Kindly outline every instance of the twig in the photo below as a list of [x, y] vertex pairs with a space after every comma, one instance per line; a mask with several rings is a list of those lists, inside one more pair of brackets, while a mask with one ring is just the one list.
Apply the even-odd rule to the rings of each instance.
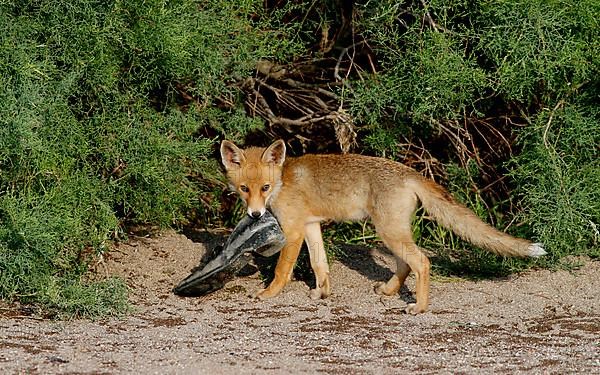
[[270, 120], [273, 124], [290, 125], [297, 126], [305, 126], [316, 123], [322, 121], [328, 120], [332, 121], [340, 116], [336, 113], [331, 113], [333, 114], [329, 114], [317, 117], [306, 116], [296, 119], [292, 119], [281, 117], [276, 117]]
[[344, 56], [344, 55], [348, 54], [352, 61], [353, 61], [353, 57], [349, 55], [348, 52], [350, 49], [354, 49], [358, 46], [365, 43], [364, 39], [347, 47], [345, 47], [339, 55], [337, 62], [334, 69], [334, 78], [338, 81], [343, 81], [343, 78], [339, 75], [339, 71], [342, 60]]
[[442, 32], [449, 33], [451, 32], [442, 26], [438, 25], [432, 17], [427, 9], [428, 9], [428, 5], [426, 4], [424, 0], [421, 0], [421, 4], [423, 5], [425, 13], [423, 19], [437, 32]]
[[315, 85], [308, 84], [300, 82], [297, 81], [289, 78], [280, 81], [294, 88], [301, 88], [310, 90], [314, 90], [323, 95], [331, 98], [337, 100], [339, 99], [337, 95], [334, 93], [330, 91], [328, 91], [322, 88]]
[[[252, 91], [255, 96], [255, 100], [259, 103], [260, 103], [262, 108], [266, 113], [268, 117], [269, 118], [273, 118], [276, 116], [275, 115], [270, 108], [268, 104], [262, 95], [259, 91], [253, 88], [252, 87]], [[256, 106], [253, 107], [256, 108]]]
[[543, 140], [544, 144], [547, 149], [550, 149], [550, 145], [549, 147], [547, 140], [547, 135], [551, 125], [555, 112], [564, 104], [564, 100], [561, 99], [555, 106], [552, 110], [550, 114], [549, 118], [544, 130], [543, 136]]
[[490, 183], [486, 186], [478, 190], [481, 193], [491, 189], [493, 186], [507, 178], [507, 175], [504, 175]]
[[[451, 136], [450, 139], [451, 142], [460, 154], [461, 162], [466, 166], [466, 159], [464, 155], [473, 156], [473, 153], [469, 151], [468, 147], [464, 143], [459, 135], [454, 133], [452, 130], [447, 127], [440, 121], [433, 119], [429, 120], [433, 122], [439, 126], [445, 134]], [[458, 127], [454, 127], [458, 132], [465, 129]], [[470, 139], [470, 134], [467, 133], [467, 139]]]

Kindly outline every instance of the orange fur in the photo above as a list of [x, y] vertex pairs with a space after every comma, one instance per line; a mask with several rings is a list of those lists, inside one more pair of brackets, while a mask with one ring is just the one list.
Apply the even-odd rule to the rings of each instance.
[[296, 158], [285, 158], [285, 144], [278, 140], [267, 148], [250, 148], [242, 150], [229, 141], [222, 141], [221, 153], [230, 183], [248, 205], [248, 215], [260, 216], [268, 206], [277, 218], [286, 237], [286, 244], [279, 256], [274, 279], [268, 287], [257, 294], [257, 298], [269, 298], [279, 294], [290, 278], [303, 241], [307, 242], [311, 263], [316, 279], [316, 288], [310, 292], [312, 298], [327, 298], [331, 292], [328, 266], [320, 226], [321, 220], [357, 220], [370, 217], [379, 235], [395, 256], [397, 263], [395, 275], [386, 283], [377, 286], [376, 293], [388, 295], [396, 294], [411, 270], [416, 274], [416, 303], [408, 305], [407, 312], [415, 314], [426, 311], [428, 306], [430, 262], [412, 238], [411, 219], [419, 201], [432, 217], [465, 239], [497, 254], [515, 256], [539, 256], [545, 254], [541, 245], [503, 233], [483, 222], [471, 211], [453, 199], [445, 189], [406, 166], [386, 159], [359, 155], [306, 155]]

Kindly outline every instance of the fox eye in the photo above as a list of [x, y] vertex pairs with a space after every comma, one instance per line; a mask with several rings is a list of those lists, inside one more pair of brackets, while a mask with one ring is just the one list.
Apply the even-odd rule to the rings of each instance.
[[268, 184], [266, 184], [262, 186], [262, 191], [265, 192], [269, 191], [271, 186]]
[[240, 190], [245, 193], [248, 193], [249, 192], [249, 188], [245, 185], [240, 185]]

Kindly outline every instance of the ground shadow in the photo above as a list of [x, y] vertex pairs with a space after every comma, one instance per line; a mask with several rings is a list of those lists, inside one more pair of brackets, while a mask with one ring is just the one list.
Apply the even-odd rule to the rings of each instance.
[[485, 254], [482, 256], [475, 256], [472, 254], [467, 254], [460, 257], [451, 256], [444, 253], [429, 256], [432, 268], [432, 272], [438, 275], [461, 278], [474, 281], [488, 279], [486, 280], [496, 279], [503, 280], [508, 278], [513, 274], [518, 271], [525, 268], [526, 260], [514, 259], [507, 259], [503, 260], [498, 256], [490, 254]]
[[199, 229], [192, 227], [184, 227], [181, 232], [186, 237], [193, 242], [203, 244], [206, 248], [207, 251], [203, 254], [202, 259], [209, 255], [215, 248], [219, 246], [223, 246], [227, 239], [226, 233], [217, 233]]
[[[341, 245], [342, 253], [335, 258], [347, 267], [356, 271], [367, 278], [372, 281], [374, 286], [378, 282], [386, 282], [393, 276], [395, 269], [395, 264], [391, 266], [392, 268], [378, 264], [373, 257], [369, 248], [363, 246], [346, 244]], [[414, 303], [415, 301], [412, 293], [405, 284], [403, 285], [398, 293], [401, 299], [407, 303]], [[387, 248], [383, 247], [379, 247], [375, 250], [391, 256], [391, 254]]]
[[[393, 275], [393, 271], [388, 268], [377, 263], [371, 254], [369, 248], [364, 246], [347, 244], [339, 245], [342, 250], [340, 254], [335, 258], [349, 268], [358, 272], [369, 279], [378, 282], [386, 281]], [[387, 252], [387, 250], [377, 249], [377, 251]]]

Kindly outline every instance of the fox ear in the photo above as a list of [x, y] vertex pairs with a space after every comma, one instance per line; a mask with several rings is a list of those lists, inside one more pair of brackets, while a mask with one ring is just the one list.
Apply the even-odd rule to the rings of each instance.
[[262, 163], [272, 163], [279, 166], [283, 165], [285, 159], [286, 149], [285, 143], [281, 140], [277, 140], [268, 147], [263, 153], [261, 159]]
[[239, 168], [242, 162], [246, 160], [244, 152], [233, 143], [224, 139], [221, 144], [220, 151], [223, 165], [224, 165], [226, 170], [230, 170]]

